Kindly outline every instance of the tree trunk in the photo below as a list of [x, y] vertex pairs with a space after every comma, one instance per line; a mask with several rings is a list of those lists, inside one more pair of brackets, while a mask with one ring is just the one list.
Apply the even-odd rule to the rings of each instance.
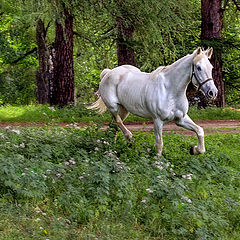
[[36, 92], [37, 97], [37, 101], [41, 104], [45, 104], [49, 103], [49, 81], [48, 77], [50, 65], [49, 67], [49, 57], [50, 57], [46, 41], [46, 30], [43, 22], [40, 18], [37, 22], [36, 33], [37, 50], [38, 56], [39, 66], [36, 77], [37, 87], [37, 94]]
[[56, 24], [56, 33], [54, 45], [53, 71], [52, 92], [50, 100], [51, 105], [57, 105], [61, 107], [69, 104], [74, 103], [75, 99], [74, 94], [75, 89], [74, 86], [74, 81], [73, 58], [73, 18], [70, 12], [66, 9], [64, 9], [63, 14], [64, 16], [63, 23], [56, 21], [55, 26]]
[[221, 6], [222, 0], [201, 0], [201, 9], [202, 19], [201, 34], [201, 38], [205, 44], [210, 44], [214, 47], [214, 51], [211, 60], [211, 62], [214, 68], [213, 71], [213, 76], [215, 84], [218, 89], [218, 96], [215, 102], [217, 107], [223, 107], [225, 104], [225, 95], [223, 79], [222, 70], [222, 66], [221, 51], [222, 53], [221, 44], [222, 35], [223, 19], [223, 11]]
[[133, 39], [134, 26], [132, 25], [124, 25], [126, 24], [122, 18], [117, 18], [117, 49], [118, 63], [119, 67], [120, 65], [129, 64], [135, 66], [136, 66], [135, 55], [134, 51], [132, 47], [132, 43], [131, 43]]

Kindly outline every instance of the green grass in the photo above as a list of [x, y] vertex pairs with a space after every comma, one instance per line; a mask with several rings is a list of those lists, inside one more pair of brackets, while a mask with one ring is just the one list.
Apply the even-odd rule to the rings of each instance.
[[[0, 122], [45, 122], [49, 123], [66, 122], [107, 122], [111, 121], [111, 117], [108, 112], [102, 115], [99, 115], [93, 111], [87, 110], [84, 105], [79, 105], [72, 107], [66, 107], [61, 109], [49, 107], [48, 105], [39, 105], [17, 106], [12, 106], [9, 105], [5, 106], [0, 106]], [[229, 108], [208, 108], [200, 110], [194, 107], [191, 107], [189, 113], [189, 114], [193, 120], [212, 120], [221, 119], [225, 120], [234, 119], [240, 119], [240, 112], [233, 110]], [[148, 120], [131, 114], [125, 121], [143, 121]]]
[[0, 129], [0, 239], [49, 239], [53, 240], [66, 239], [137, 240], [183, 240], [218, 239], [235, 240], [239, 239], [240, 223], [240, 134], [215, 134], [206, 136], [206, 148], [207, 152], [203, 155], [193, 156], [189, 154], [190, 147], [197, 142], [196, 138], [185, 137], [181, 135], [173, 133], [164, 135], [163, 157], [155, 158], [154, 137], [152, 132], [148, 133], [136, 132], [131, 146], [127, 145], [121, 133], [117, 134], [117, 142], [114, 142], [114, 128], [104, 133], [95, 127], [84, 130], [75, 129], [47, 127], [43, 128], [30, 127], [28, 128], [16, 128]]
[[189, 116], [194, 120], [240, 120], [240, 111], [237, 111], [229, 107], [223, 108], [210, 107], [205, 109], [198, 109], [195, 107], [191, 107], [189, 111]]

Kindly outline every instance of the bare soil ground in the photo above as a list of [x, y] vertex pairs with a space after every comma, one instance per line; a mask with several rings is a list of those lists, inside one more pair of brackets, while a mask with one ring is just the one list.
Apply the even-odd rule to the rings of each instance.
[[[205, 133], [208, 134], [219, 132], [226, 133], [231, 133], [233, 132], [240, 133], [240, 120], [200, 120], [194, 122], [204, 128]], [[169, 132], [173, 131], [174, 132], [181, 133], [187, 136], [192, 136], [196, 134], [193, 132], [177, 126], [175, 123], [167, 123], [163, 128], [163, 132]], [[126, 125], [129, 129], [134, 130], [143, 129], [141, 130], [148, 131], [152, 129], [153, 129], [153, 122], [147, 122], [143, 123], [140, 123], [136, 124], [132, 123], [126, 123]]]
[[[210, 134], [218, 132], [221, 133], [240, 133], [240, 120], [202, 120], [198, 121], [195, 121], [197, 124], [204, 128], [206, 134]], [[146, 121], [142, 122], [126, 122], [125, 124], [127, 128], [131, 131], [135, 131], [139, 130], [144, 131], [149, 131], [153, 129], [153, 122], [151, 121]], [[26, 123], [16, 122], [10, 123], [0, 122], [0, 126], [1, 128], [12, 127], [25, 127], [38, 126], [40, 127], [53, 125], [54, 124], [38, 123], [32, 123], [28, 122]], [[173, 123], [169, 123], [165, 125], [163, 129], [164, 133], [174, 132], [181, 133], [187, 136], [192, 136], [196, 134], [192, 132], [184, 129], [177, 126]], [[81, 127], [85, 127], [88, 125], [85, 123], [56, 123], [55, 126], [70, 127], [74, 127], [74, 128], [78, 127], [83, 128]], [[106, 122], [104, 129], [105, 128], [106, 129], [108, 125]]]

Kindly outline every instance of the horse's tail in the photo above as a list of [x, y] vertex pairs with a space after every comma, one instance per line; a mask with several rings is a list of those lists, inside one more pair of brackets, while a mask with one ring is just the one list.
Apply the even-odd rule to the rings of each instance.
[[96, 111], [100, 114], [104, 113], [107, 109], [107, 107], [103, 101], [101, 97], [99, 97], [94, 103], [89, 106], [87, 106], [87, 109], [95, 110]]
[[[95, 102], [88, 106], [87, 105], [87, 109], [95, 110], [96, 111], [100, 114], [104, 113], [107, 109], [107, 107], [103, 101], [99, 93], [99, 89], [95, 94], [99, 96], [99, 98]], [[112, 70], [106, 68], [106, 69], [103, 70], [100, 75], [101, 80], [108, 75], [106, 74], [108, 73]]]

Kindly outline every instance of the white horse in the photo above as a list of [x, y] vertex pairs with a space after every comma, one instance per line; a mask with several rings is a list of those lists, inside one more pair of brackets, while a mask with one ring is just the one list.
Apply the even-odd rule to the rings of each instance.
[[108, 109], [127, 140], [132, 139], [132, 133], [127, 129], [123, 123], [124, 119], [128, 116], [129, 112], [145, 118], [152, 118], [154, 122], [155, 143], [157, 151], [157, 155], [161, 155], [163, 146], [162, 133], [163, 125], [168, 122], [174, 121], [177, 125], [193, 131], [197, 134], [198, 140], [198, 145], [191, 148], [190, 154], [199, 154], [205, 152], [204, 137], [204, 132], [202, 128], [194, 123], [187, 114], [188, 110], [188, 101], [186, 95], [186, 90], [190, 81], [203, 92], [208, 99], [215, 99], [218, 91], [214, 83], [212, 76], [212, 66], [209, 60], [214, 50], [211, 48], [205, 51], [198, 48], [193, 53], [182, 58], [170, 65], [165, 67], [160, 67], [151, 73], [142, 72], [136, 67], [128, 65], [124, 65], [111, 69], [104, 69], [101, 74], [101, 81], [99, 87], [100, 96], [97, 101], [87, 108], [98, 110], [99, 113], [102, 113]]

